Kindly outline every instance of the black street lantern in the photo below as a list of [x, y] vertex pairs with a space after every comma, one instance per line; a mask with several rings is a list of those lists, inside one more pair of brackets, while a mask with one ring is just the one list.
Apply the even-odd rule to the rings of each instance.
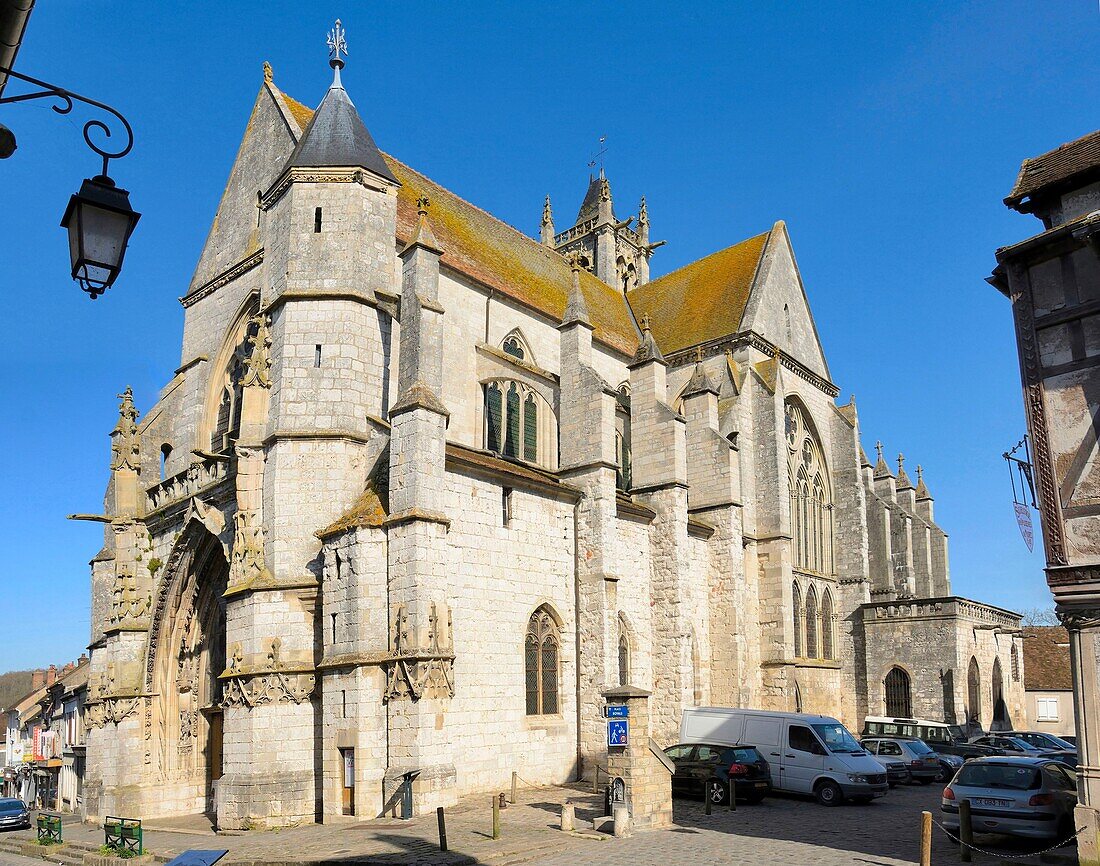
[[[76, 101], [99, 109], [114, 117], [121, 125], [126, 137], [116, 149], [109, 149], [94, 142], [90, 133], [112, 140], [112, 130], [104, 120], [92, 119], [84, 124], [82, 132], [86, 145], [103, 158], [101, 174], [84, 181], [79, 192], [71, 197], [60, 225], [68, 230], [73, 277], [93, 300], [112, 285], [120, 272], [128, 240], [141, 216], [130, 207], [128, 191], [118, 188], [108, 174], [108, 160], [124, 157], [131, 151], [134, 141], [133, 132], [127, 120], [116, 110], [105, 104], [0, 65], [0, 73], [37, 86], [40, 90], [7, 97], [0, 96], [0, 105], [50, 97], [59, 101], [51, 108], [58, 114], [70, 114]], [[0, 124], [0, 159], [10, 156], [15, 150], [15, 138], [9, 129]]]
[[128, 241], [141, 215], [130, 208], [128, 192], [117, 187], [112, 179], [105, 175], [99, 175], [84, 181], [78, 193], [71, 196], [60, 225], [68, 230], [73, 279], [94, 299], [110, 287], [120, 272]]

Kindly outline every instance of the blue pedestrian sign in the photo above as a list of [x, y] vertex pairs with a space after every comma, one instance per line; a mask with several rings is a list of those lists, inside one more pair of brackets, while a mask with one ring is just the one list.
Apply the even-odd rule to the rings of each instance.
[[607, 722], [607, 743], [609, 748], [622, 748], [628, 746], [628, 719], [622, 718], [610, 718]]
[[628, 707], [625, 705], [608, 705], [606, 708], [606, 718], [626, 718], [629, 716]]

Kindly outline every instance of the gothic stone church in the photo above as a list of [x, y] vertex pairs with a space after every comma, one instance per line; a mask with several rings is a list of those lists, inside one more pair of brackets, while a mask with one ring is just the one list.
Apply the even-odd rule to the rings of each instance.
[[559, 783], [589, 774], [606, 757], [601, 692], [623, 683], [648, 690], [653, 736], [664, 746], [676, 741], [682, 708], [700, 704], [813, 711], [837, 716], [855, 730], [869, 713], [992, 723], [1023, 719], [1018, 616], [950, 594], [946, 535], [934, 521], [932, 496], [922, 477], [865, 456], [855, 401], [840, 406], [783, 222], [655, 280], [649, 276], [654, 243], [644, 199], [634, 216], [622, 218], [603, 172], [590, 180], [576, 222], [559, 233], [547, 200], [539, 240], [524, 235], [377, 148], [338, 75], [315, 112], [281, 92], [266, 73], [183, 307], [181, 364], [141, 417], [128, 390], [114, 432], [105, 513], [105, 547], [92, 561], [92, 644], [86, 803], [89, 816], [213, 813], [223, 829], [376, 817], [407, 796], [418, 813], [475, 791], [501, 791], [513, 770], [534, 783]]

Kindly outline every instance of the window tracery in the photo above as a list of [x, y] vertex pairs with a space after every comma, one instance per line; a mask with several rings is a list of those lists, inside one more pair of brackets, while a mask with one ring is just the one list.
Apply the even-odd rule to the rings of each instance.
[[484, 446], [486, 450], [508, 457], [538, 464], [551, 469], [555, 468], [557, 447], [556, 440], [556, 421], [550, 408], [543, 397], [523, 383], [513, 380], [494, 380], [483, 384], [484, 418]]
[[560, 633], [557, 622], [546, 605], [537, 608], [529, 620], [525, 641], [526, 715], [556, 714], [560, 711], [559, 688]]
[[794, 568], [812, 573], [830, 575], [834, 573], [833, 534], [833, 505], [830, 480], [821, 445], [804, 409], [794, 402], [788, 401], [785, 407], [786, 436], [788, 449], [788, 484], [790, 503]]

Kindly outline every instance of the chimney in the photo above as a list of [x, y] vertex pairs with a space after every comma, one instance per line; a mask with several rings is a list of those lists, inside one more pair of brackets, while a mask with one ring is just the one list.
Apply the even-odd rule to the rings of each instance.
[[57, 674], [57, 668], [55, 664], [51, 664], [46, 672], [45, 686], [48, 687], [52, 686], [56, 680]]
[[42, 669], [35, 669], [32, 673], [32, 691], [36, 691], [46, 686], [46, 671]]
[[78, 666], [83, 664], [88, 661], [88, 657], [86, 653], [81, 653], [77, 661]]

